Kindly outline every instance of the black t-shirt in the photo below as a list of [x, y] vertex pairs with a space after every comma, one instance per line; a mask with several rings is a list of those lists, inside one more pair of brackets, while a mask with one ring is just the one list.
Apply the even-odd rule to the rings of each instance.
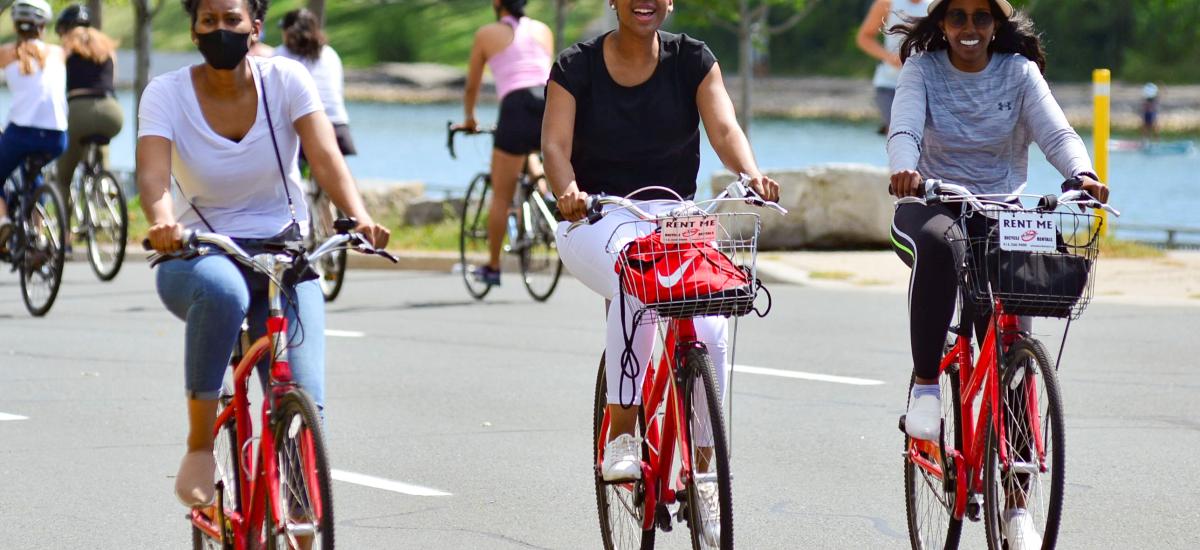
[[[573, 45], [562, 53], [551, 69], [550, 78], [575, 97], [576, 113], [571, 161], [579, 188], [585, 192], [625, 195], [637, 189], [652, 185], [668, 187], [685, 197], [694, 197], [700, 156], [699, 114], [696, 99], [698, 87], [717, 60], [704, 43], [686, 36], [659, 31], [659, 63], [651, 77], [644, 83], [631, 87], [621, 86], [612, 80], [604, 60], [603, 42], [606, 35]], [[636, 199], [671, 198], [670, 194], [661, 191], [637, 194]]]
[[103, 63], [98, 64], [77, 54], [72, 54], [66, 58], [67, 86], [68, 92], [78, 89], [90, 89], [110, 95], [115, 93], [113, 83], [114, 64], [111, 57]]

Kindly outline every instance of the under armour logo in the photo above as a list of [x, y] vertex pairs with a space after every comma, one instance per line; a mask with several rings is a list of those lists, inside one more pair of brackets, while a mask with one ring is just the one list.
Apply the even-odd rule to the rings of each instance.
[[1008, 102], [999, 102], [999, 110], [1002, 111], [1011, 111], [1012, 109], [1012, 102], [1010, 101]]

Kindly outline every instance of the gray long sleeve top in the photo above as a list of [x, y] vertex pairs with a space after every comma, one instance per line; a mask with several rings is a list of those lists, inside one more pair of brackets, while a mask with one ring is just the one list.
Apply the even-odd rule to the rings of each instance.
[[935, 51], [908, 58], [902, 69], [893, 105], [887, 149], [891, 173], [915, 169], [925, 178], [934, 178], [964, 186], [975, 193], [1010, 193], [1027, 181], [1029, 145], [1035, 141], [1051, 163], [1066, 179], [1084, 172], [1094, 172], [1084, 141], [1070, 126], [1035, 63], [1018, 54], [998, 53], [993, 55], [985, 69], [975, 73], [962, 72], [950, 64], [947, 51]]

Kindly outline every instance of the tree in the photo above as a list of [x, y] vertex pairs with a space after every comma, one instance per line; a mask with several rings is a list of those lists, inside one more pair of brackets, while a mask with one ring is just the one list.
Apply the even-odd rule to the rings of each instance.
[[[737, 0], [735, 7], [727, 0], [695, 0], [688, 3], [688, 8], [699, 8], [711, 23], [735, 33], [738, 41], [738, 63], [740, 82], [740, 95], [739, 120], [744, 132], [749, 133], [752, 108], [751, 87], [753, 78], [754, 50], [765, 51], [769, 37], [786, 31], [800, 23], [821, 0]], [[772, 8], [793, 10], [791, 15], [781, 22], [773, 25], [769, 22]]]
[[308, 8], [316, 17], [323, 25], [325, 18], [325, 0], [308, 0]]
[[[133, 0], [132, 2], [135, 12], [135, 25], [134, 38], [136, 54], [136, 67], [134, 87], [135, 106], [140, 105], [141, 96], [149, 81], [150, 66], [153, 43], [153, 20], [161, 11], [164, 5], [164, 0]], [[138, 120], [135, 116], [135, 126]]]
[[554, 35], [554, 50], [556, 54], [564, 48], [564, 39], [563, 34], [565, 34], [567, 10], [570, 0], [555, 0]]
[[88, 0], [87, 4], [88, 10], [90, 13], [92, 26], [98, 29], [102, 29], [102, 0]]

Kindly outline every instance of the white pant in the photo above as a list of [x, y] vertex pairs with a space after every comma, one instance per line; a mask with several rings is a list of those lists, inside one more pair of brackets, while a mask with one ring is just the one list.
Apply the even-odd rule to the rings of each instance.
[[[654, 224], [640, 220], [628, 210], [614, 209], [597, 223], [579, 227], [567, 234], [568, 222], [562, 222], [557, 226], [556, 237], [559, 256], [567, 269], [593, 291], [612, 302], [608, 312], [605, 358], [608, 404], [641, 404], [640, 392], [647, 366], [655, 347], [655, 325], [632, 326], [635, 312], [645, 307], [635, 298], [626, 294], [623, 324], [618, 276], [614, 268], [619, 251], [630, 241], [653, 232]], [[693, 319], [697, 336], [706, 346], [715, 366], [719, 394], [723, 399], [728, 373], [727, 348], [727, 320], [723, 317], [703, 317]], [[631, 350], [637, 361], [638, 368], [626, 367], [637, 374], [632, 383], [627, 376], [622, 380], [622, 355], [626, 348], [625, 333], [634, 333]], [[676, 204], [669, 202], [639, 202], [637, 206], [652, 214], [659, 214], [671, 209]], [[700, 410], [707, 405], [701, 387], [694, 405]]]

